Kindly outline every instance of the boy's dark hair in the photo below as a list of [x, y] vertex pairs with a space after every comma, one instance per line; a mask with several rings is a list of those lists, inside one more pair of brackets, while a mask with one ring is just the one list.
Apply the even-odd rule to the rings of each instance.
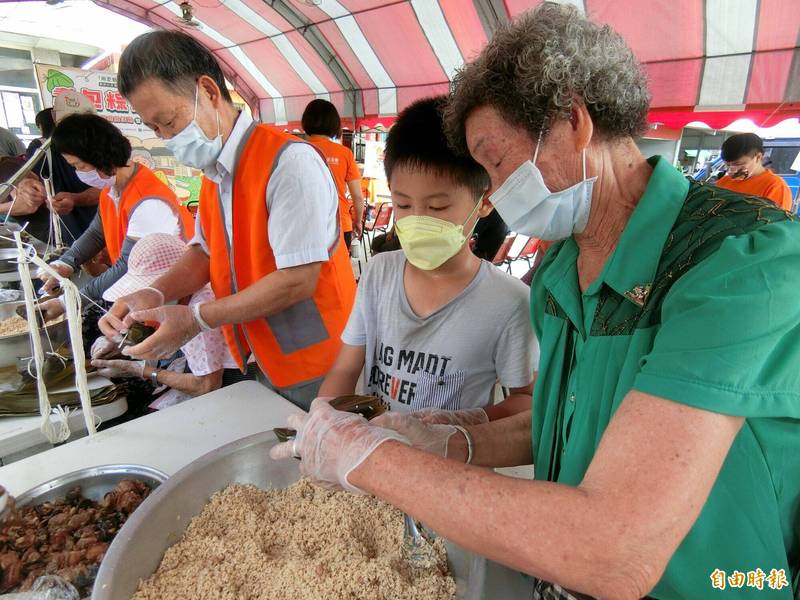
[[341, 134], [341, 120], [338, 112], [335, 106], [329, 101], [322, 99], [314, 99], [306, 107], [302, 116], [301, 121], [303, 129], [307, 135], [324, 135], [330, 137], [339, 137]]
[[52, 108], [45, 108], [45, 109], [37, 113], [35, 117], [35, 124], [39, 129], [43, 138], [48, 138], [52, 135], [55, 125]]
[[384, 157], [384, 166], [387, 179], [391, 183], [391, 174], [399, 166], [433, 172], [450, 178], [456, 183], [470, 189], [476, 198], [484, 194], [490, 185], [490, 179], [484, 168], [469, 156], [460, 156], [455, 154], [449, 145], [443, 126], [442, 114], [448, 98], [443, 95], [417, 101], [401, 112], [389, 132], [386, 143]]
[[721, 149], [721, 158], [727, 162], [734, 161], [745, 156], [753, 157], [758, 153], [764, 153], [763, 140], [757, 135], [753, 133], [742, 133], [733, 135], [723, 142]]
[[223, 99], [228, 103], [232, 102], [223, 73], [218, 62], [210, 51], [196, 40], [183, 32], [158, 30], [140, 35], [127, 46], [120, 57], [117, 84], [119, 90], [126, 98], [143, 82], [154, 78], [177, 93], [194, 98], [198, 79], [204, 75], [211, 77], [219, 88]]
[[72, 155], [78, 157], [82, 161], [108, 174], [112, 173], [113, 168], [118, 168], [126, 166], [131, 156], [131, 146], [129, 140], [122, 134], [118, 128], [102, 117], [95, 115], [83, 113], [78, 113], [66, 117], [57, 124], [53, 132], [52, 139], [53, 149], [58, 152]]

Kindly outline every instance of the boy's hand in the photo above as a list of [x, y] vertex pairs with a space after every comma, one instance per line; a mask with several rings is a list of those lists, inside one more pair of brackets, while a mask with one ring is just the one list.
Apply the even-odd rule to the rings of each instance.
[[370, 423], [372, 425], [393, 430], [399, 433], [410, 441], [412, 446], [417, 449], [447, 458], [448, 441], [452, 435], [459, 431], [453, 426], [441, 424], [427, 424], [411, 414], [389, 412], [374, 418]]

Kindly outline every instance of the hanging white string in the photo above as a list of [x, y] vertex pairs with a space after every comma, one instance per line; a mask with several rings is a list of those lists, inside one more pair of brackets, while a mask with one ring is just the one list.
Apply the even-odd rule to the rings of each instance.
[[74, 365], [76, 386], [78, 390], [87, 431], [92, 435], [96, 433], [95, 418], [91, 402], [91, 396], [88, 386], [82, 332], [81, 295], [76, 285], [68, 278], [64, 277], [35, 254], [27, 258], [34, 264], [58, 280], [63, 292]]
[[29, 265], [30, 257], [21, 239], [20, 232], [15, 232], [14, 237], [19, 254], [18, 261], [18, 270], [23, 290], [27, 313], [31, 318], [28, 329], [33, 352], [33, 357], [36, 368], [36, 380], [40, 414], [42, 418], [40, 429], [47, 440], [51, 443], [57, 443], [62, 441], [63, 431], [56, 431], [50, 418], [51, 408], [43, 374], [44, 358], [40, 333], [35, 317], [36, 313], [35, 300]]
[[[53, 166], [51, 149], [47, 148], [39, 173], [45, 190], [46, 201], [50, 214], [50, 223], [47, 246], [49, 251], [50, 247], [61, 248], [62, 244], [61, 230], [59, 217], [53, 204], [55, 194], [53, 184]], [[47, 178], [43, 175], [45, 164], [48, 169], [48, 173]]]
[[6, 182], [7, 187], [8, 185], [14, 193], [11, 204], [8, 209], [6, 213], [3, 221], [3, 225], [6, 225], [11, 214], [15, 204], [18, 191], [17, 186]]
[[[58, 405], [52, 409], [52, 417], [54, 422], [54, 426], [59, 437], [63, 437], [63, 441], [69, 438], [71, 431], [70, 433], [69, 421], [70, 415], [74, 413], [76, 409], [59, 405]], [[99, 427], [102, 422], [102, 418], [99, 415], [95, 414], [93, 415], [95, 427]]]
[[[29, 263], [33, 263], [58, 280], [63, 289], [76, 378], [76, 383], [83, 411], [84, 421], [90, 436], [96, 433], [96, 419], [92, 407], [85, 366], [82, 332], [82, 318], [80, 312], [80, 295], [78, 289], [69, 279], [62, 276], [36, 255], [35, 250], [30, 244], [23, 243], [19, 232], [14, 232], [14, 240], [19, 251], [18, 268], [25, 297], [26, 307], [29, 315], [34, 315], [34, 298], [32, 281], [30, 274]], [[53, 443], [60, 441], [57, 434], [63, 434], [63, 427], [58, 433], [51, 420], [51, 408], [43, 376], [37, 378], [37, 391], [39, 396], [40, 412], [43, 418], [41, 429], [46, 438]], [[37, 375], [43, 373], [44, 360], [39, 329], [34, 323], [29, 329]]]

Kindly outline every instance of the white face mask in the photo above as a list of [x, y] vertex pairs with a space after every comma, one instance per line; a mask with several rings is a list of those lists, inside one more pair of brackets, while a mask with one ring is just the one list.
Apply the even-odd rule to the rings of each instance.
[[180, 132], [171, 138], [163, 140], [166, 147], [172, 152], [176, 159], [185, 165], [202, 170], [213, 165], [221, 152], [222, 148], [222, 138], [219, 120], [219, 114], [217, 110], [217, 136], [210, 140], [200, 127], [196, 120], [199, 95], [199, 85], [196, 89], [194, 113], [192, 121]]
[[80, 181], [89, 186], [100, 189], [111, 187], [115, 184], [115, 175], [108, 177], [103, 177], [94, 169], [90, 171], [80, 171], [76, 170], [76, 174]]
[[582, 154], [583, 168], [583, 180], [564, 190], [552, 193], [547, 187], [539, 170], [535, 165], [542, 137], [540, 133], [533, 161], [527, 161], [520, 165], [490, 197], [490, 201], [512, 231], [547, 241], [561, 240], [584, 230], [588, 222], [591, 204], [593, 185], [597, 177], [587, 179], [585, 149]]

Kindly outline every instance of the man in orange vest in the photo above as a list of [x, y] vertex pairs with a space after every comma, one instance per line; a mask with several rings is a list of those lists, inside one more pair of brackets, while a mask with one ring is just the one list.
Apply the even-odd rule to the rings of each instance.
[[[191, 37], [174, 31], [156, 31], [139, 36], [125, 50], [120, 59], [118, 86], [142, 118], [166, 144], [180, 162], [204, 170], [195, 240], [181, 260], [150, 287], [119, 299], [100, 323], [103, 333], [113, 338], [135, 321], [158, 321], [158, 331], [140, 344], [130, 347], [126, 353], [135, 358], [165, 357], [203, 329], [221, 327], [232, 354], [243, 371], [251, 358], [259, 365], [264, 383], [300, 407], [308, 407], [341, 347], [340, 337], [355, 298], [355, 282], [339, 224], [337, 192], [326, 163], [312, 145], [257, 123], [233, 106], [221, 69], [211, 53]], [[192, 294], [210, 281], [217, 300], [191, 307], [164, 303]]]
[[769, 199], [786, 211], [792, 211], [792, 196], [789, 187], [781, 177], [763, 166], [764, 151], [762, 138], [752, 133], [743, 133], [731, 136], [721, 146], [721, 156], [727, 167], [727, 174], [715, 183], [716, 185], [742, 194], [759, 196]]

